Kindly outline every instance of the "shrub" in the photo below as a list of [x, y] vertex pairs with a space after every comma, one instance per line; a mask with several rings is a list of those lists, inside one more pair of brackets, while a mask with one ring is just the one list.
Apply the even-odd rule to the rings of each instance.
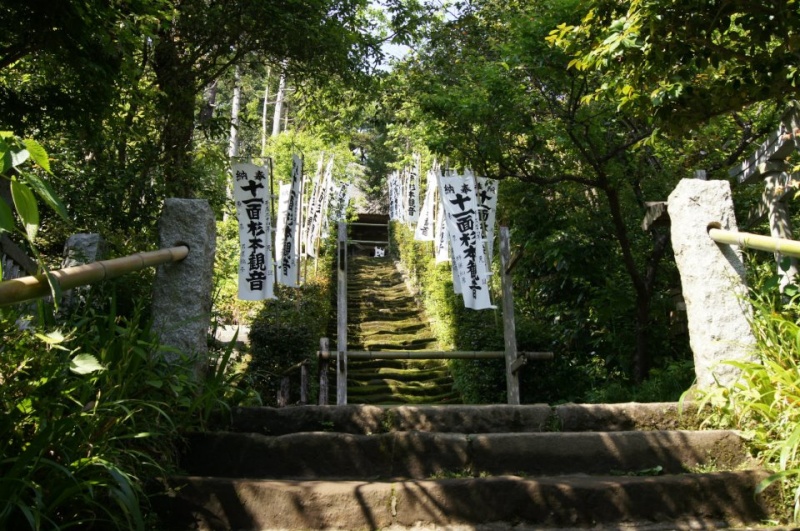
[[193, 361], [172, 351], [169, 363], [138, 306], [129, 317], [118, 316], [113, 295], [105, 305], [91, 300], [61, 330], [39, 324], [25, 330], [17, 327], [18, 311], [0, 309], [0, 434], [0, 529], [153, 529], [155, 517], [149, 511], [149, 495], [159, 479], [175, 471], [180, 438], [183, 431], [203, 428], [220, 410], [224, 402], [241, 400], [251, 396], [239, 387], [240, 376], [228, 371], [229, 351], [213, 364], [205, 382], [197, 379]]
[[319, 261], [317, 270], [299, 289], [276, 285], [276, 300], [266, 300], [252, 322], [250, 333], [250, 349], [251, 359], [248, 370], [255, 388], [268, 403], [274, 403], [283, 372], [295, 364], [306, 359], [313, 359], [319, 348], [320, 338], [328, 335], [329, 320], [332, 309], [331, 299], [333, 292], [330, 277], [332, 273], [332, 252]]

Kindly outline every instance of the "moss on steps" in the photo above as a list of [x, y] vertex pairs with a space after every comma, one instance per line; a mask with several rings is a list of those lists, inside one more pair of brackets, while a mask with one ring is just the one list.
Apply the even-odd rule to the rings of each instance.
[[[348, 348], [352, 350], [435, 350], [438, 345], [417, 302], [407, 289], [404, 280], [391, 261], [379, 258], [355, 257], [351, 262], [348, 283]], [[460, 403], [460, 397], [453, 389], [453, 382], [445, 362], [438, 360], [350, 360], [348, 374], [348, 394], [351, 402], [369, 404], [423, 404]]]

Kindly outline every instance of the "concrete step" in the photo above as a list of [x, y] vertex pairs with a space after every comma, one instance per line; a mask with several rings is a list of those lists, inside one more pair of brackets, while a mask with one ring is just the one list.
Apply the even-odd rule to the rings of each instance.
[[735, 431], [686, 431], [464, 434], [456, 433], [398, 432], [364, 435], [330, 432], [310, 432], [273, 436], [251, 433], [227, 432], [199, 433], [188, 436], [189, 448], [181, 463], [182, 468], [192, 475], [229, 477], [313, 479], [328, 478], [401, 478], [424, 479], [451, 474], [475, 476], [512, 474], [526, 476], [577, 474], [650, 474], [677, 474], [712, 467], [716, 470], [729, 470], [750, 465], [741, 437]]
[[602, 528], [625, 529], [667, 522], [669, 529], [712, 529], [759, 522], [768, 518], [771, 513], [767, 500], [753, 495], [754, 486], [767, 475], [759, 470], [651, 477], [565, 476], [534, 479], [512, 476], [383, 482], [365, 479], [356, 481], [301, 481], [182, 477], [172, 478], [173, 496], [155, 501], [169, 530], [197, 529], [205, 530], [319, 529], [334, 530], [371, 529], [466, 525], [473, 526], [500, 525], [492, 529], [527, 528]]
[[599, 405], [583, 404], [510, 406], [506, 405], [467, 405], [385, 407], [364, 405], [326, 406], [298, 406], [286, 408], [251, 407], [234, 409], [232, 430], [275, 435], [308, 431], [333, 431], [358, 434], [381, 433], [396, 431], [422, 431], [468, 433], [561, 432], [590, 431], [663, 430], [690, 429], [698, 426], [696, 405], [691, 403], [681, 406], [675, 403], [629, 403]]

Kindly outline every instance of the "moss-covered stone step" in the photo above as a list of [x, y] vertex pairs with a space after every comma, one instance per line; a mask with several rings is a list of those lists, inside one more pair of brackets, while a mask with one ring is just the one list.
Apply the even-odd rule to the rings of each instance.
[[386, 378], [405, 381], [412, 381], [415, 379], [445, 379], [450, 378], [449, 370], [445, 367], [437, 367], [422, 369], [410, 369], [403, 367], [383, 367], [367, 369], [351, 368], [348, 371], [348, 376], [353, 379], [374, 378]]
[[351, 323], [388, 321], [404, 321], [419, 316], [419, 310], [412, 308], [386, 308], [377, 306], [372, 308], [366, 308], [360, 311], [354, 309], [354, 311], [348, 311], [348, 316]]
[[442, 360], [418, 360], [394, 359], [392, 360], [351, 360], [348, 362], [349, 366], [349, 371], [367, 368], [404, 368], [410, 370], [423, 370], [433, 368], [438, 368], [446, 365]]
[[367, 339], [362, 344], [365, 350], [431, 350], [437, 342], [436, 338], [399, 339], [394, 340], [390, 338], [385, 338], [381, 339]]
[[428, 329], [426, 324], [418, 321], [408, 320], [409, 321], [389, 322], [372, 322], [349, 325], [347, 330], [353, 334], [357, 334], [362, 337], [367, 337], [374, 336], [378, 334], [388, 334], [392, 335], [403, 334], [422, 331], [427, 333]]
[[384, 374], [372, 376], [355, 376], [352, 378], [348, 378], [347, 383], [353, 389], [376, 385], [386, 385], [391, 388], [418, 389], [451, 389], [453, 386], [453, 381], [447, 377], [447, 373], [431, 376], [423, 380], [408, 378], [401, 374], [396, 378], [391, 374]]
[[454, 391], [453, 392], [445, 393], [438, 395], [425, 395], [421, 396], [403, 395], [394, 392], [386, 393], [379, 393], [373, 392], [367, 397], [356, 396], [351, 398], [350, 402], [356, 404], [365, 404], [386, 406], [399, 405], [425, 405], [433, 403], [440, 405], [454, 404], [458, 404], [462, 403], [460, 395]]

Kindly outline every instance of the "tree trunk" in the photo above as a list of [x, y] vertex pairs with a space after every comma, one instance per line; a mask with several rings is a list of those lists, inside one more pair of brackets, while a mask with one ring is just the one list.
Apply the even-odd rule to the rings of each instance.
[[159, 104], [159, 110], [163, 118], [161, 141], [163, 170], [167, 197], [181, 197], [190, 198], [194, 196], [194, 176], [192, 170], [192, 155], [196, 85], [196, 77], [191, 65], [184, 62], [174, 36], [168, 31], [161, 31], [155, 50], [154, 68], [158, 85], [162, 93]]
[[282, 112], [283, 102], [285, 95], [285, 86], [286, 82], [285, 77], [285, 73], [281, 72], [276, 100], [275, 108], [273, 116], [272, 138], [278, 135], [280, 131], [280, 125]]
[[263, 158], [266, 154], [267, 124], [267, 112], [269, 103], [270, 87], [271, 67], [267, 73], [267, 77], [265, 89], [263, 106], [262, 113], [262, 126], [261, 149], [261, 155]]
[[239, 125], [239, 115], [241, 99], [241, 88], [240, 69], [238, 65], [234, 67], [234, 83], [231, 110], [231, 123], [229, 149], [229, 157], [232, 159], [239, 155], [239, 137], [238, 133]]
[[199, 114], [198, 120], [201, 125], [208, 123], [213, 117], [216, 104], [216, 100], [218, 89], [218, 84], [216, 79], [211, 84], [206, 87], [203, 94], [203, 106]]

